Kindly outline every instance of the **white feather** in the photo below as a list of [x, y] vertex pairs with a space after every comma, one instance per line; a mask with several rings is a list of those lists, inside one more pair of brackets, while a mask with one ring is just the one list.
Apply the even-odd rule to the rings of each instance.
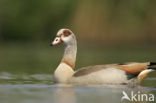
[[64, 63], [60, 63], [60, 64], [57, 68], [54, 73], [54, 81], [57, 82], [66, 83], [69, 79], [70, 78], [71, 78], [74, 73], [73, 69], [68, 65]]
[[107, 69], [106, 69], [99, 71], [91, 73], [87, 75], [76, 77], [72, 77], [69, 81], [70, 83], [81, 84], [117, 84], [124, 83], [128, 80], [127, 79], [125, 72], [119, 69], [113, 68], [109, 68]]

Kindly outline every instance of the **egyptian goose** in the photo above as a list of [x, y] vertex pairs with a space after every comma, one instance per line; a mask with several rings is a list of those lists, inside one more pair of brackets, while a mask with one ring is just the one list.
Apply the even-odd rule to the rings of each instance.
[[77, 49], [77, 45], [76, 38], [74, 34], [71, 30], [67, 29], [60, 29], [57, 33], [56, 37], [52, 43], [50, 44], [54, 46], [60, 44], [60, 43], [64, 43], [65, 44], [65, 48], [64, 55], [60, 63], [54, 73], [54, 81], [57, 83], [61, 83], [80, 84], [124, 84], [130, 82], [132, 82], [133, 79], [136, 78], [137, 83], [140, 83], [146, 78], [147, 74], [156, 69], [156, 67], [153, 67], [153, 65], [156, 65], [156, 63], [153, 62], [137, 63], [138, 62], [119, 64], [113, 64], [99, 65], [84, 67], [78, 70], [79, 71], [74, 71], [74, 68], [76, 59]]

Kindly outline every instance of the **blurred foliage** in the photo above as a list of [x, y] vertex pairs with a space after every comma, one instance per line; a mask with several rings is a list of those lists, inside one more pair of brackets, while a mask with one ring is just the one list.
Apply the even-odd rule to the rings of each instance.
[[56, 29], [60, 28], [60, 26], [62, 27], [67, 21], [71, 12], [72, 12], [74, 4], [75, 1], [71, 0], [45, 0], [47, 1], [39, 0], [13, 0], [15, 1], [9, 0], [1, 0], [0, 3], [1, 6], [0, 7], [1, 12], [0, 13], [1, 14], [0, 19], [0, 35], [2, 41], [24, 41], [31, 40], [29, 41], [38, 40], [42, 40], [49, 37], [50, 32], [55, 31], [56, 33]]
[[138, 45], [147, 45], [149, 46], [154, 45], [155, 47], [156, 39], [155, 41], [156, 35], [156, 1], [154, 0], [94, 0], [44, 0], [46, 1], [40, 0], [13, 0], [15, 1], [9, 0], [0, 0], [0, 39], [3, 43], [8, 42], [15, 42], [20, 41], [18, 42], [33, 41], [46, 41], [53, 37], [56, 33], [58, 29], [63, 28], [69, 28], [73, 30], [77, 36], [80, 42], [84, 43], [85, 42], [94, 44], [95, 43], [101, 44], [116, 45], [121, 45], [121, 40], [125, 44], [134, 45], [134, 43]]
[[[93, 1], [91, 2], [84, 0], [84, 3], [82, 3], [75, 14], [76, 15], [74, 21], [75, 21], [76, 29], [78, 29], [79, 34], [83, 34], [83, 37], [80, 39], [85, 39], [90, 40], [95, 43], [97, 40], [99, 44], [100, 43], [120, 45], [122, 44], [137, 45], [137, 44], [141, 45], [145, 45], [145, 44], [149, 45], [153, 44], [153, 46], [156, 42], [155, 38], [156, 38], [156, 9], [155, 5], [156, 3], [154, 0], [126, 0], [113, 0]], [[81, 21], [86, 21], [82, 23]], [[89, 35], [84, 35], [87, 34]]]
[[23, 73], [27, 72], [34, 73], [44, 73], [42, 72], [51, 73], [50, 70], [54, 71], [61, 59], [63, 52], [62, 48], [51, 48], [48, 44], [50, 40], [54, 38], [58, 29], [63, 28], [69, 28], [75, 33], [78, 40], [78, 55], [76, 68], [78, 68], [89, 65], [101, 64], [108, 63], [129, 62], [138, 61], [142, 62], [147, 61], [155, 61], [156, 53], [156, 48], [152, 48], [156, 46], [156, 0], [44, 0], [0, 0], [0, 71], [8, 71], [18, 73]]

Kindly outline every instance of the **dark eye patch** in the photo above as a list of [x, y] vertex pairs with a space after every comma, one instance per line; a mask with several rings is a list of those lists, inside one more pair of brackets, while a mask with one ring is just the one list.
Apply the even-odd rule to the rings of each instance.
[[63, 33], [63, 35], [67, 37], [67, 36], [71, 35], [71, 32], [68, 30], [64, 30]]

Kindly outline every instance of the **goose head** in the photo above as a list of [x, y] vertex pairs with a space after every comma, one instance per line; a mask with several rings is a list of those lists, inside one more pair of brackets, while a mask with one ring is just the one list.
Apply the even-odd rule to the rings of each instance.
[[71, 44], [75, 43], [76, 39], [75, 41], [75, 37], [72, 31], [68, 29], [60, 29], [57, 33], [55, 38], [54, 41], [50, 44], [53, 46], [57, 45], [62, 43], [66, 45], [73, 45]]

